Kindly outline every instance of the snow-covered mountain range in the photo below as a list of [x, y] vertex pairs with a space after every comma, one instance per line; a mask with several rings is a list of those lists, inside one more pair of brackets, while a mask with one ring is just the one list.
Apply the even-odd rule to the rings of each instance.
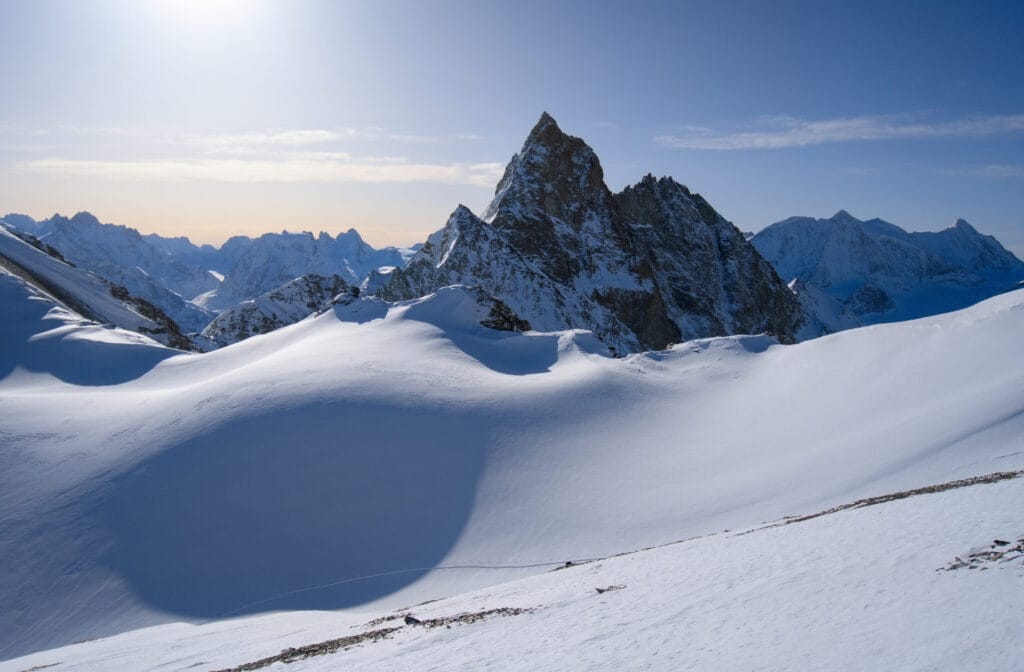
[[1017, 287], [1024, 281], [1024, 264], [992, 238], [981, 234], [963, 220], [940, 232], [910, 233], [880, 219], [861, 221], [842, 211], [827, 220], [795, 217], [773, 224], [755, 235], [738, 231], [699, 196], [670, 178], [646, 177], [615, 195], [605, 186], [599, 159], [585, 142], [562, 132], [553, 118], [544, 113], [508, 166], [482, 218], [460, 205], [427, 243], [408, 249], [370, 247], [354, 229], [338, 235], [285, 232], [230, 239], [219, 248], [193, 245], [188, 239], [139, 234], [129, 227], [102, 224], [88, 212], [38, 222], [24, 215], [7, 215], [3, 221], [9, 228], [33, 234], [76, 265], [121, 286], [162, 310], [204, 347], [216, 347], [302, 319], [325, 302], [297, 289], [303, 276], [336, 277], [368, 294], [394, 301], [415, 299], [450, 285], [477, 285], [538, 330], [588, 329], [618, 354], [657, 349], [693, 338], [740, 333], [770, 333], [788, 343], [871, 323], [909, 319], [955, 310]]
[[383, 266], [400, 266], [405, 263], [401, 251], [393, 247], [377, 250], [366, 243], [353, 228], [335, 238], [322, 231], [317, 237], [308, 232], [296, 233], [265, 234], [255, 239], [236, 237], [226, 242], [221, 251], [230, 258], [230, 270], [225, 274], [224, 281], [212, 292], [197, 299], [204, 306], [223, 309], [282, 286], [303, 275], [315, 274], [325, 276], [338, 275], [349, 284], [358, 285], [371, 271]]
[[[57, 215], [41, 222], [20, 214], [8, 214], [1, 221], [10, 229], [31, 234], [80, 268], [128, 289], [133, 295], [148, 301], [167, 313], [185, 331], [195, 333], [206, 329], [220, 312], [239, 305], [233, 315], [251, 310], [240, 305], [277, 289], [279, 310], [286, 296], [293, 296], [284, 287], [303, 275], [338, 275], [349, 284], [358, 285], [371, 271], [380, 267], [401, 266], [416, 250], [390, 247], [378, 250], [365, 243], [353, 228], [335, 238], [324, 232], [315, 237], [310, 232], [269, 234], [253, 239], [243, 236], [232, 237], [222, 247], [196, 246], [185, 237], [169, 238], [153, 234], [143, 236], [130, 227], [102, 223], [90, 213], [82, 212], [70, 218]], [[297, 303], [284, 312], [298, 315], [306, 301], [296, 294]], [[220, 343], [221, 339], [199, 339], [208, 346]]]
[[503, 301], [538, 330], [588, 329], [619, 354], [659, 348], [693, 338], [740, 333], [771, 333], [788, 342], [794, 339], [802, 320], [798, 301], [732, 224], [723, 219], [705, 200], [669, 178], [656, 179], [651, 176], [615, 195], [606, 187], [599, 159], [585, 142], [562, 132], [553, 118], [544, 113], [508, 166], [482, 219], [461, 204], [404, 268], [394, 271], [376, 294], [391, 300], [410, 300], [452, 284], [477, 285]]
[[799, 282], [793, 287], [810, 313], [810, 323], [821, 322], [829, 332], [855, 325], [904, 320], [960, 309], [999, 293], [1019, 287], [1024, 278], [1024, 263], [1003, 247], [994, 237], [983, 235], [962, 219], [943, 231], [911, 233], [880, 219], [861, 221], [842, 210], [828, 220], [797, 216], [775, 223], [753, 236], [751, 242], [785, 280]]

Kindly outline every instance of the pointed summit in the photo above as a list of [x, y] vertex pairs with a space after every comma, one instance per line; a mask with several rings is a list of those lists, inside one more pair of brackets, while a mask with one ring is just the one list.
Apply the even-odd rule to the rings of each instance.
[[556, 219], [572, 226], [578, 226], [585, 214], [607, 210], [611, 195], [603, 180], [603, 172], [596, 154], [582, 139], [564, 133], [553, 118], [545, 111], [527, 137], [520, 152], [513, 156], [496, 188], [495, 197], [484, 213], [483, 220], [500, 228], [512, 221], [538, 221]]
[[858, 222], [861, 220], [858, 220], [854, 217], [847, 211], [845, 209], [841, 209], [834, 215], [829, 220], [836, 223], [845, 223]]
[[954, 224], [949, 228], [958, 229], [968, 233], [973, 233], [978, 234], [977, 230], [965, 220], [959, 217]]

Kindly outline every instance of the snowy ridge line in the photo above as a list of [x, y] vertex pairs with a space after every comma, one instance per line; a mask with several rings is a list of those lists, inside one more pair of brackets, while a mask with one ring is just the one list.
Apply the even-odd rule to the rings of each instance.
[[[328, 588], [364, 580], [411, 573], [446, 570], [487, 569], [527, 569], [554, 566], [565, 567], [593, 562], [606, 559], [612, 556], [575, 559], [565, 561], [553, 561], [524, 564], [498, 565], [447, 565], [428, 567], [401, 569], [348, 578], [334, 582], [317, 585], [285, 592], [261, 599], [238, 607], [217, 617], [203, 622], [203, 624], [210, 623], [229, 617], [249, 608], [286, 597]], [[627, 554], [650, 549], [638, 549], [638, 551], [628, 551], [619, 555]]]
[[992, 473], [904, 491], [860, 499], [850, 503], [840, 505], [808, 515], [787, 517], [782, 520], [738, 534], [746, 534], [762, 529], [766, 529], [805, 521], [850, 509], [867, 507], [915, 496], [940, 492], [981, 484], [995, 483], [1004, 480], [1016, 479], [1024, 475], [1024, 470], [1009, 471]]

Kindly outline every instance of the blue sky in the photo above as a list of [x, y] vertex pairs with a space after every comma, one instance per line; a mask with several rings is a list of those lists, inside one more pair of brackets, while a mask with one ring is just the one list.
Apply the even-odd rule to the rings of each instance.
[[346, 2], [243, 0], [8, 0], [0, 5], [0, 212], [19, 211], [38, 217], [87, 209], [106, 221], [217, 244], [232, 233], [358, 228], [372, 244], [411, 244], [442, 225], [458, 202], [482, 212], [500, 171], [544, 109], [567, 131], [586, 139], [600, 155], [610, 188], [617, 190], [646, 174], [671, 175], [705, 197], [742, 229], [754, 230], [793, 214], [827, 217], [842, 208], [862, 218], [879, 216], [911, 230], [939, 230], [962, 216], [1024, 257], [1024, 2], [875, 2]]

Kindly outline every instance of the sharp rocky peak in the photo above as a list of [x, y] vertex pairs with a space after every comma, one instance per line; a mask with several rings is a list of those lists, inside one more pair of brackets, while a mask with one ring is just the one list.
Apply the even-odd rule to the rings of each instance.
[[513, 156], [496, 188], [495, 197], [485, 212], [483, 219], [500, 227], [508, 224], [509, 220], [553, 218], [576, 227], [590, 209], [607, 209], [610, 193], [604, 183], [601, 165], [595, 153], [582, 139], [564, 133], [553, 118], [545, 112], [530, 132], [519, 153]]

